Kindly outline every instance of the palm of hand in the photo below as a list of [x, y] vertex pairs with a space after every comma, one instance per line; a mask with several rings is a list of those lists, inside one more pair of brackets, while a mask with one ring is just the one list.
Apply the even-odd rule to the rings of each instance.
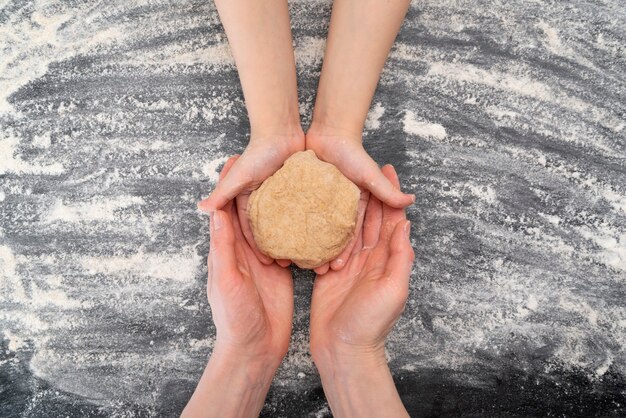
[[[361, 143], [361, 136], [345, 132], [321, 129], [313, 126], [306, 134], [306, 148], [314, 151], [319, 158], [336, 166], [346, 177], [359, 186], [361, 190], [356, 230], [360, 228], [364, 217], [365, 207], [371, 193], [384, 203], [396, 208], [403, 208], [413, 202], [413, 197], [400, 192], [399, 182], [397, 185], [391, 181], [382, 173], [377, 164], [367, 153]], [[329, 268], [333, 270], [338, 270], [342, 269], [353, 250], [355, 243], [353, 239], [336, 259], [327, 264], [315, 269], [316, 273], [323, 274], [327, 272]]]
[[218, 330], [227, 330], [220, 338], [224, 337], [232, 347], [256, 347], [259, 351], [286, 352], [291, 332], [291, 325], [293, 306], [293, 283], [290, 271], [275, 264], [265, 265], [260, 262], [243, 237], [239, 235], [235, 242], [235, 254], [237, 263], [229, 267], [229, 280], [225, 281], [217, 297], [213, 298], [209, 289], [209, 298], [212, 306], [221, 304], [229, 325], [221, 328], [217, 322]]
[[[403, 309], [408, 291], [408, 280], [413, 259], [413, 251], [407, 236], [408, 224], [403, 210], [384, 206], [376, 197], [371, 197], [367, 207], [364, 224], [356, 241], [355, 248], [345, 268], [339, 271], [331, 271], [316, 278], [311, 305], [311, 344], [313, 352], [317, 347], [326, 347], [330, 344], [338, 344], [349, 348], [375, 351], [384, 348], [384, 341]], [[393, 183], [397, 185], [397, 178], [392, 168], [386, 166], [383, 170]]]
[[[284, 355], [289, 343], [293, 310], [293, 283], [290, 271], [275, 264], [266, 265], [260, 262], [243, 235], [237, 213], [236, 205], [231, 202], [216, 216], [222, 216], [221, 226], [216, 230], [214, 218], [211, 222], [211, 252], [209, 258], [209, 280], [207, 292], [218, 332], [217, 340], [231, 349], [258, 355], [273, 353]], [[237, 158], [231, 158], [226, 164], [221, 176], [223, 178]], [[231, 246], [231, 252], [225, 256], [225, 246]]]
[[[304, 150], [304, 136], [282, 136], [276, 135], [271, 137], [257, 138], [252, 138], [249, 144], [241, 156], [236, 156], [230, 164], [228, 175], [223, 175], [211, 195], [199, 203], [200, 208], [209, 212], [220, 209], [232, 200], [236, 199], [239, 220], [242, 232], [256, 256], [264, 264], [271, 264], [273, 260], [260, 252], [256, 246], [248, 220], [247, 209], [250, 194], [260, 186], [264, 180], [268, 178], [282, 166], [285, 160], [295, 152]], [[283, 266], [289, 265], [288, 261]]]

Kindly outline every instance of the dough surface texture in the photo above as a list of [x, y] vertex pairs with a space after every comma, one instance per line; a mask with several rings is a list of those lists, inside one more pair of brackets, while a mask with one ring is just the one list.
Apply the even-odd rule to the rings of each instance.
[[337, 257], [349, 242], [355, 230], [360, 190], [333, 165], [319, 160], [313, 151], [309, 150], [293, 154], [276, 173], [264, 181], [262, 185], [251, 194], [248, 206], [249, 219], [256, 244], [263, 253], [275, 259], [289, 259], [302, 268], [315, 268]]

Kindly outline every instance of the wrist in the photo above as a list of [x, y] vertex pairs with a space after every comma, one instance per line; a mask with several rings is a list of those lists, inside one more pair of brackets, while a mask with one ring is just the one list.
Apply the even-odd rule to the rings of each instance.
[[275, 121], [271, 121], [260, 123], [251, 123], [251, 140], [274, 138], [304, 139], [304, 132], [299, 120], [299, 116], [295, 117], [285, 118]]
[[286, 151], [290, 154], [304, 150], [305, 146], [305, 135], [300, 123], [296, 125], [265, 126], [252, 128], [249, 144], [253, 146], [264, 146], [274, 148], [282, 149]]
[[324, 391], [334, 416], [341, 417], [348, 416], [371, 417], [387, 416], [400, 417], [408, 416], [397, 391], [385, 357], [384, 346], [378, 347], [345, 347], [320, 350], [315, 350], [314, 361], [319, 371]]
[[375, 370], [388, 368], [384, 349], [384, 345], [368, 346], [357, 346], [337, 343], [339, 344], [329, 344], [312, 348], [311, 352], [313, 360], [320, 373], [323, 374], [336, 376], [340, 375], [348, 377], [359, 374], [361, 370]]
[[197, 387], [181, 416], [185, 417], [214, 416], [243, 417], [258, 416], [263, 406], [264, 401], [274, 375], [280, 361], [274, 356], [268, 356], [261, 354], [253, 355], [248, 352], [241, 353], [216, 343], [213, 352]]
[[284, 353], [269, 349], [247, 349], [239, 347], [233, 347], [221, 342], [217, 341], [214, 346], [211, 356], [210, 361], [220, 368], [233, 370], [238, 369], [244, 370], [246, 376], [253, 380], [270, 380], [282, 361]]
[[361, 144], [362, 140], [362, 128], [348, 126], [338, 123], [334, 123], [330, 121], [321, 120], [314, 118], [306, 134], [307, 142], [311, 139], [321, 137], [333, 139], [342, 139]]

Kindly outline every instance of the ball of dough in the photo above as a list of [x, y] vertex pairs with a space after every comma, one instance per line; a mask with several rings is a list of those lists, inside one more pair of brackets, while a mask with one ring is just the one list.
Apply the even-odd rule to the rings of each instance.
[[257, 246], [263, 253], [275, 259], [289, 259], [302, 268], [315, 268], [337, 257], [345, 247], [353, 235], [355, 229], [360, 192], [358, 187], [348, 179], [333, 165], [319, 160], [312, 150], [294, 153], [276, 173], [264, 181], [262, 185], [250, 195], [248, 207], [250, 223]]

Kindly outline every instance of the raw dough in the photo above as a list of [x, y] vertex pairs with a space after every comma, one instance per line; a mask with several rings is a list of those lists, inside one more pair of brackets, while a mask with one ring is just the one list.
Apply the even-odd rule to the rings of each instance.
[[312, 150], [294, 153], [276, 173], [264, 181], [262, 185], [251, 194], [248, 207], [250, 222], [255, 241], [261, 252], [275, 259], [289, 259], [302, 268], [315, 268], [337, 257], [348, 243], [355, 229], [360, 192], [357, 186], [349, 180], [333, 165], [319, 160]]

